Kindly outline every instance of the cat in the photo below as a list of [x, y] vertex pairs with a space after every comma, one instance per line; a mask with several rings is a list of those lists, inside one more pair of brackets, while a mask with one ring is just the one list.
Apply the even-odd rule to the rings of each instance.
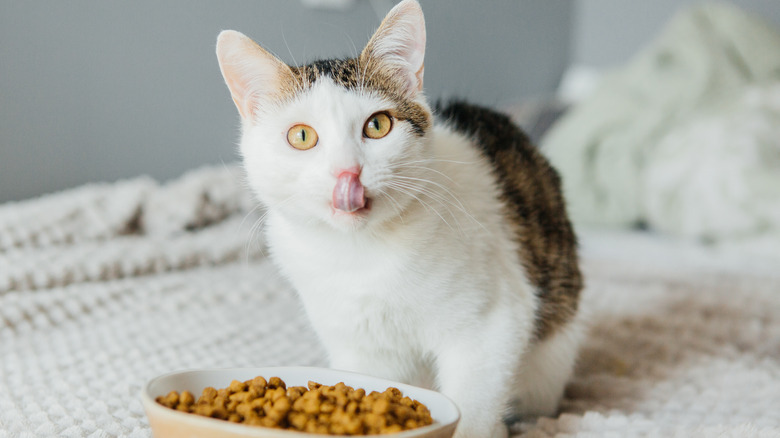
[[576, 237], [568, 219], [557, 173], [507, 116], [461, 101], [431, 109], [422, 91], [426, 34], [422, 9], [416, 0], [403, 0], [390, 11], [358, 57], [317, 61], [305, 66], [288, 66], [238, 31], [223, 31], [217, 39], [217, 55], [222, 73], [243, 122], [240, 149], [249, 185], [266, 209], [265, 232], [270, 256], [296, 289], [311, 322], [328, 353], [331, 366], [437, 389], [453, 400], [462, 412], [455, 437], [500, 437], [509, 434], [503, 420], [511, 415], [554, 415], [575, 362], [582, 331], [577, 312], [582, 280], [578, 265]]

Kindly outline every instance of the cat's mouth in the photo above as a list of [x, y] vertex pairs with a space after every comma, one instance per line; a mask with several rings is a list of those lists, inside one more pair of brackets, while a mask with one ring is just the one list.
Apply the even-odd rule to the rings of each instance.
[[364, 206], [354, 211], [346, 211], [340, 210], [331, 206], [331, 218], [330, 222], [332, 226], [341, 231], [352, 232], [363, 228], [368, 225], [370, 212], [372, 203], [370, 199], [367, 198]]
[[371, 198], [365, 197], [362, 207], [357, 207], [351, 210], [344, 210], [332, 205], [331, 209], [334, 216], [347, 217], [362, 217], [366, 216], [370, 212], [372, 205], [373, 201]]
[[365, 189], [359, 178], [359, 170], [357, 171], [345, 171], [338, 175], [333, 191], [332, 200], [332, 206], [334, 214], [359, 215], [365, 215], [370, 209], [370, 199], [366, 196]]

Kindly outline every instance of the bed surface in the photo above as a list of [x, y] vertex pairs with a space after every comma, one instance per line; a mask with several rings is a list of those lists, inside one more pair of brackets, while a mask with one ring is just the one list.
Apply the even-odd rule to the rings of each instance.
[[[261, 233], [253, 226], [261, 214], [243, 189], [235, 166], [198, 169], [165, 185], [143, 178], [80, 188], [19, 203], [0, 205], [0, 437], [56, 436], [148, 437], [150, 433], [138, 396], [143, 384], [156, 375], [184, 368], [290, 365], [326, 365], [324, 354], [291, 288], [264, 256]], [[780, 437], [780, 276], [768, 242], [712, 247], [657, 236], [646, 232], [579, 230], [586, 285], [582, 307], [590, 326], [575, 376], [567, 390], [560, 415], [512, 425], [513, 436], [699, 436]]]

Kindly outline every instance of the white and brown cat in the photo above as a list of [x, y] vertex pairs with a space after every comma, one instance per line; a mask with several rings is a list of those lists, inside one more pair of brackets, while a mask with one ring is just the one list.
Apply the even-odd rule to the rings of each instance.
[[458, 101], [432, 111], [422, 92], [426, 35], [422, 9], [415, 0], [405, 0], [393, 7], [358, 58], [317, 61], [305, 66], [288, 66], [239, 32], [225, 31], [218, 36], [217, 51], [220, 67], [242, 119], [241, 151], [249, 184], [267, 210], [265, 229], [271, 257], [297, 290], [314, 327], [329, 353], [331, 366], [438, 389], [455, 401], [463, 414], [455, 437], [498, 437], [508, 434], [502, 419], [509, 415], [554, 415], [575, 361], [581, 329], [575, 317], [582, 283], [576, 252], [576, 239], [565, 210], [557, 174], [523, 134], [505, 115]]

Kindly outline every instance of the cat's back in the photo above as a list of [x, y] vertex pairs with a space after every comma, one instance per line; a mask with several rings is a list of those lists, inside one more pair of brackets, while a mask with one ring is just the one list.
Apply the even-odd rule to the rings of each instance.
[[543, 339], [573, 318], [576, 313], [582, 280], [578, 265], [576, 236], [567, 215], [558, 174], [523, 132], [505, 115], [489, 109], [459, 101], [436, 105], [437, 123], [443, 123], [453, 130], [467, 137], [492, 166], [493, 175], [498, 186], [507, 222], [512, 226], [514, 238], [518, 244], [519, 257], [530, 282], [535, 288], [540, 301], [537, 317], [537, 338]]

